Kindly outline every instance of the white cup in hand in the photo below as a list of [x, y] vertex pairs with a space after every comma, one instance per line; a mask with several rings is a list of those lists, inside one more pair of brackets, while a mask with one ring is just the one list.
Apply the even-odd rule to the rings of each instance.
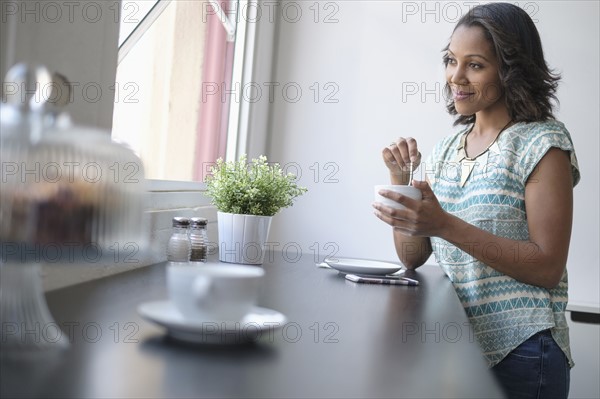
[[207, 322], [237, 322], [250, 312], [256, 301], [258, 290], [264, 274], [264, 269], [255, 266], [227, 265], [216, 263], [210, 263], [205, 265], [193, 266], [185, 264], [168, 264], [167, 269], [167, 278], [169, 295], [175, 306], [187, 320], [200, 323]]
[[375, 201], [383, 204], [392, 208], [399, 209], [405, 209], [405, 206], [393, 200], [383, 196], [379, 194], [379, 190], [387, 190], [396, 192], [416, 200], [422, 200], [422, 194], [420, 190], [412, 186], [404, 185], [376, 185], [374, 191], [375, 197]]

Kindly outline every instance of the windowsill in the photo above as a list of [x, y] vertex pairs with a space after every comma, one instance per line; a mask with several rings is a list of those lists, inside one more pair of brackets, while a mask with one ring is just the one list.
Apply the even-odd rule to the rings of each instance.
[[141, 224], [148, 234], [148, 243], [145, 250], [141, 250], [132, 256], [126, 257], [132, 253], [124, 250], [122, 255], [115, 260], [88, 264], [51, 264], [42, 266], [43, 287], [45, 291], [50, 291], [116, 274], [166, 261], [165, 247], [171, 234], [172, 218], [176, 216], [196, 217], [204, 217], [208, 219], [208, 234], [209, 242], [217, 242], [217, 211], [205, 194], [205, 187], [204, 183], [187, 182], [149, 181], [149, 189], [146, 201], [146, 209]]
[[179, 181], [161, 180], [149, 179], [148, 181], [147, 179], [148, 189], [149, 192], [171, 192], [194, 191], [198, 191], [202, 192], [206, 190], [206, 184], [202, 182], [186, 181]]
[[596, 305], [588, 303], [582, 302], [569, 302], [566, 309], [567, 311], [587, 313], [598, 314], [600, 314], [600, 308]]

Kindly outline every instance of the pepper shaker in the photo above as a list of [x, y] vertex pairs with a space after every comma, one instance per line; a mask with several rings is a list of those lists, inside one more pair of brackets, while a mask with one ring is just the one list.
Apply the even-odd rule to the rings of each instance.
[[191, 243], [190, 262], [207, 262], [207, 247], [208, 243], [207, 228], [207, 218], [194, 217], [190, 219], [190, 239]]

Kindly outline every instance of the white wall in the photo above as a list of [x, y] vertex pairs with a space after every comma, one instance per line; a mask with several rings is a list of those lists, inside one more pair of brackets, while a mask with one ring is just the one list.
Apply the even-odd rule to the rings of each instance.
[[[2, 82], [9, 67], [20, 62], [44, 64], [52, 72], [57, 72], [66, 77], [73, 87], [71, 100], [66, 108], [77, 123], [110, 129], [112, 125], [112, 115], [115, 96], [120, 91], [114, 87], [117, 61], [118, 23], [118, 1], [59, 1], [55, 2], [35, 1], [13, 1], [3, 0], [0, 4], [0, 53], [2, 57], [0, 64], [0, 75]], [[68, 89], [60, 84], [61, 92], [68, 96]]]
[[600, 325], [580, 322], [573, 322], [570, 317], [570, 312], [567, 312], [567, 319], [570, 331], [571, 349], [574, 360], [576, 364], [571, 373], [571, 386], [569, 398], [600, 398], [600, 379], [598, 378], [600, 367]]
[[[274, 80], [282, 86], [292, 83], [302, 88], [302, 96], [297, 103], [279, 93], [272, 107], [269, 155], [294, 171], [299, 164], [302, 175], [300, 181], [309, 188], [309, 193], [274, 219], [273, 236], [281, 240], [281, 246], [297, 243], [303, 250], [312, 252], [316, 242], [321, 256], [329, 254], [325, 243], [334, 243], [338, 256], [347, 256], [396, 260], [390, 229], [372, 215], [373, 185], [387, 183], [387, 171], [381, 160], [381, 149], [398, 136], [416, 137], [424, 156], [441, 137], [452, 132], [451, 119], [445, 112], [441, 91], [443, 84], [441, 53], [461, 12], [467, 12], [470, 2], [433, 2], [367, 1], [343, 1], [332, 3], [321, 3], [319, 23], [315, 23], [314, 3], [284, 2], [281, 8]], [[522, 4], [537, 22], [549, 64], [563, 73], [563, 79], [558, 94], [561, 104], [558, 116], [571, 132], [580, 162], [582, 180], [575, 190], [575, 215], [569, 262], [571, 304], [599, 308], [599, 216], [598, 209], [599, 187], [598, 138], [600, 129], [597, 111], [599, 107], [599, 10], [597, 2], [544, 1]], [[324, 86], [329, 81], [340, 90], [332, 96], [338, 103], [327, 103], [323, 96], [334, 91]], [[321, 98], [315, 103], [315, 82], [319, 83]], [[323, 23], [326, 15], [334, 16], [339, 22]], [[294, 10], [302, 6], [302, 16], [298, 18]]]

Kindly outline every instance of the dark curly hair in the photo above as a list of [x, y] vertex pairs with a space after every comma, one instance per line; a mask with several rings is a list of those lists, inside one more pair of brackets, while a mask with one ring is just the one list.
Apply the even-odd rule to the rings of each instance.
[[[461, 26], [471, 27], [476, 26], [483, 28], [486, 36], [494, 48], [499, 67], [499, 76], [506, 105], [510, 116], [514, 122], [529, 122], [545, 120], [554, 118], [552, 100], [559, 102], [555, 94], [560, 76], [549, 69], [544, 57], [542, 46], [538, 31], [528, 14], [522, 9], [517, 6], [507, 3], [491, 3], [474, 7], [460, 19], [454, 30]], [[453, 103], [450, 86], [446, 84], [445, 91], [448, 112], [452, 115], [458, 114]], [[475, 122], [475, 115], [459, 115], [454, 122], [455, 126], [461, 124], [465, 125]], [[449, 43], [442, 51], [448, 51]]]

